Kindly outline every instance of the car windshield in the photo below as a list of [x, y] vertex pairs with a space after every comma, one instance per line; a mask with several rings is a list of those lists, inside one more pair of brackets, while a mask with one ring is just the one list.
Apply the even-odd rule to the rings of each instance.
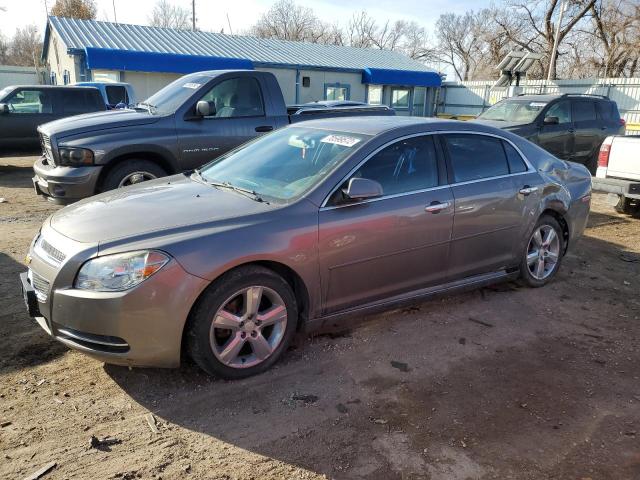
[[142, 108], [146, 108], [151, 114], [162, 113], [173, 113], [191, 96], [205, 83], [206, 83], [212, 78], [205, 76], [197, 75], [182, 77], [169, 84], [144, 101], [138, 104]]
[[527, 100], [503, 100], [488, 109], [477, 118], [487, 120], [523, 123], [529, 123], [533, 122], [542, 109], [548, 104], [546, 102]]
[[320, 182], [368, 139], [366, 135], [301, 127], [289, 127], [261, 137], [221, 157], [206, 165], [198, 172], [204, 181], [218, 185], [231, 186], [246, 190], [266, 199], [282, 203], [297, 199]]

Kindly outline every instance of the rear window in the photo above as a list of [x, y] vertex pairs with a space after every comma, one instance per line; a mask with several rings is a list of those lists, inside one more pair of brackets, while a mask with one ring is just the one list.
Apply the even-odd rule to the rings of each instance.
[[453, 171], [454, 183], [476, 180], [509, 174], [509, 168], [505, 150], [500, 139], [482, 135], [460, 134], [444, 135], [447, 146]]
[[603, 120], [619, 120], [620, 116], [615, 102], [610, 102], [602, 101], [597, 103], [598, 112], [600, 116]]
[[60, 109], [61, 113], [68, 114], [77, 114], [95, 111], [105, 109], [101, 97], [97, 90], [85, 89], [80, 89], [76, 90], [63, 90], [59, 91]]
[[120, 103], [124, 103], [128, 105], [129, 101], [127, 91], [125, 86], [107, 86], [105, 87], [108, 103], [111, 105], [116, 105]]
[[574, 122], [587, 121], [593, 121], [597, 120], [595, 104], [593, 101], [587, 101], [581, 100], [579, 101], [575, 101], [573, 105], [573, 118]]
[[528, 169], [521, 156], [511, 144], [503, 140], [503, 144], [507, 158], [508, 162], [509, 168], [510, 173], [519, 173], [524, 172]]

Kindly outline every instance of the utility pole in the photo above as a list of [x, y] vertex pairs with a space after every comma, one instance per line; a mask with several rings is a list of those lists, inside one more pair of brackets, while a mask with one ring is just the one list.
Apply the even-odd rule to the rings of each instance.
[[196, 29], [196, 21], [195, 4], [195, 0], [192, 0], [192, 30], [195, 31]]
[[228, 13], [226, 13], [227, 21], [228, 21], [229, 31], [232, 36], [233, 34], [233, 32], [231, 26], [229, 17]]
[[552, 73], [555, 69], [556, 65], [556, 59], [559, 41], [561, 26], [562, 21], [566, 6], [566, 0], [562, 0], [555, 34], [554, 42], [550, 59], [548, 73], [547, 77], [547, 81], [551, 80]]
[[114, 19], [114, 23], [117, 23], [116, 8], [115, 4], [115, 0], [112, 0], [113, 9]]

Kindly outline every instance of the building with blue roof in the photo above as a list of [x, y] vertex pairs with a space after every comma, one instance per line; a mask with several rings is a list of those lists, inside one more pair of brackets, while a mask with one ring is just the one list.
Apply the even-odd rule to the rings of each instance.
[[197, 71], [223, 69], [253, 69], [271, 72], [276, 76], [288, 105], [327, 100], [347, 100], [390, 105], [400, 114], [423, 116], [430, 116], [434, 93], [441, 84], [441, 76], [426, 66], [399, 53], [391, 51], [268, 39], [254, 37], [67, 18], [53, 16], [48, 18], [42, 57], [48, 67], [50, 83], [65, 84], [83, 81], [127, 82], [133, 85], [139, 99], [144, 99], [183, 74]]

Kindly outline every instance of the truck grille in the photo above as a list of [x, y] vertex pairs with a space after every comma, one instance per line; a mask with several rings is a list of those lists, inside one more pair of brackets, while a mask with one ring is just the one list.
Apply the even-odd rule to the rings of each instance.
[[50, 283], [43, 277], [38, 274], [32, 270], [30, 270], [30, 277], [32, 285], [36, 293], [36, 295], [40, 301], [45, 302], [48, 297], [50, 289]]
[[43, 154], [48, 161], [51, 165], [55, 165], [53, 158], [50, 138], [47, 134], [40, 133], [40, 137]]

